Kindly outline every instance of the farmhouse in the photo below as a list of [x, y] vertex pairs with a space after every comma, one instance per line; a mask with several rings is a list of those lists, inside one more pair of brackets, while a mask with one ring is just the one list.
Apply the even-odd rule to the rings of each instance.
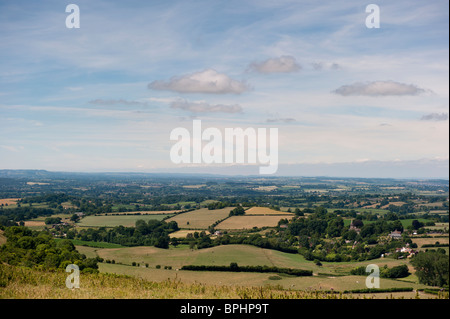
[[402, 235], [401, 231], [396, 230], [392, 232], [388, 235], [393, 239], [401, 239], [401, 233]]
[[397, 248], [396, 251], [397, 252], [403, 253], [407, 253], [410, 254], [406, 257], [410, 258], [416, 254], [418, 252], [409, 247], [409, 244], [407, 244], [407, 245], [401, 248]]
[[359, 234], [360, 232], [360, 228], [353, 223], [353, 221], [352, 221], [349, 227], [349, 230], [353, 230], [357, 233]]

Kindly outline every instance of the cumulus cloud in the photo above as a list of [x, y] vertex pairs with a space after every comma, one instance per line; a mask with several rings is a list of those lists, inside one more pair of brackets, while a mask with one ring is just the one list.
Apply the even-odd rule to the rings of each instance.
[[227, 105], [219, 104], [213, 105], [208, 103], [202, 102], [191, 102], [184, 100], [179, 100], [171, 103], [171, 108], [178, 109], [186, 110], [195, 113], [241, 113], [243, 110], [241, 106], [237, 104], [231, 105]]
[[284, 73], [295, 72], [301, 69], [301, 67], [296, 61], [294, 57], [290, 56], [283, 56], [276, 58], [271, 58], [261, 62], [255, 62], [250, 64], [249, 69], [257, 72], [266, 74], [273, 73]]
[[231, 93], [238, 94], [242, 93], [250, 89], [245, 83], [233, 79], [212, 69], [208, 69], [203, 71], [186, 75], [179, 77], [173, 77], [168, 82], [162, 81], [155, 81], [147, 85], [149, 89], [160, 90], [168, 90], [183, 93], [200, 93], [223, 94]]
[[105, 105], [109, 106], [114, 105], [119, 105], [138, 106], [147, 106], [148, 104], [147, 102], [131, 101], [126, 100], [122, 99], [116, 99], [106, 100], [100, 99], [97, 99], [89, 101], [90, 104], [101, 105]]
[[406, 84], [393, 81], [375, 81], [371, 82], [358, 82], [353, 84], [347, 85], [342, 86], [332, 92], [344, 96], [359, 95], [368, 96], [392, 96], [413, 95], [417, 95], [425, 92], [425, 90], [416, 86], [412, 84]]
[[442, 114], [436, 113], [429, 113], [431, 114], [427, 114], [421, 117], [421, 120], [428, 121], [446, 121], [448, 118], [448, 113], [440, 113]]

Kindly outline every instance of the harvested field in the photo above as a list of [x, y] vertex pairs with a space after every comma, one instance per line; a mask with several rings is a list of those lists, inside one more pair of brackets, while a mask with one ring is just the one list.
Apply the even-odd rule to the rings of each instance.
[[293, 216], [292, 214], [285, 212], [274, 210], [270, 208], [266, 207], [251, 207], [250, 209], [246, 210], [245, 215], [289, 215]]
[[206, 229], [217, 221], [228, 217], [230, 212], [234, 207], [228, 207], [221, 209], [213, 210], [209, 210], [205, 208], [200, 209], [177, 215], [171, 218], [166, 220], [168, 222], [172, 221], [176, 221], [179, 227], [183, 229]]

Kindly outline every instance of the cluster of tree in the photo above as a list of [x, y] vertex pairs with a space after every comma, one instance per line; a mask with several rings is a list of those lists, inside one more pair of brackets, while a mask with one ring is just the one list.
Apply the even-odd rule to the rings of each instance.
[[126, 227], [121, 225], [110, 229], [103, 227], [96, 229], [90, 228], [77, 231], [75, 230], [70, 230], [67, 234], [68, 238], [75, 239], [79, 239], [85, 241], [103, 242], [114, 243], [126, 246], [153, 246], [161, 248], [168, 248], [170, 240], [168, 234], [175, 231], [179, 230], [177, 223], [174, 221], [167, 223], [163, 221], [153, 220], [149, 220], [146, 222], [143, 220], [137, 220], [135, 226], [136, 227]]
[[293, 236], [300, 236], [315, 237], [313, 236], [332, 238], [343, 236], [344, 239], [355, 240], [364, 240], [371, 241], [371, 243], [376, 243], [378, 236], [395, 230], [403, 231], [402, 223], [397, 219], [393, 221], [382, 219], [365, 225], [363, 221], [359, 218], [353, 219], [353, 225], [361, 230], [360, 231], [359, 235], [353, 230], [349, 230], [348, 227], [344, 227], [344, 219], [335, 212], [329, 213], [322, 207], [317, 207], [314, 211], [308, 218], [298, 218], [288, 224], [288, 233]]
[[63, 220], [59, 217], [49, 217], [45, 219], [45, 224], [48, 225], [57, 224], [61, 223], [61, 220]]
[[21, 203], [54, 203], [58, 205], [62, 204], [63, 202], [67, 202], [72, 200], [75, 198], [72, 196], [70, 196], [64, 193], [50, 193], [46, 194], [26, 197], [20, 200]]
[[[381, 267], [380, 270], [380, 277], [383, 278], [402, 278], [406, 277], [410, 275], [407, 265], [403, 265], [395, 266], [391, 268], [388, 268], [386, 264], [385, 266]], [[366, 267], [363, 266], [352, 269], [349, 274], [356, 275], [367, 276], [368, 274], [366, 271]]]
[[416, 256], [412, 258], [411, 263], [414, 267], [416, 272], [417, 277], [419, 278], [419, 282], [427, 285], [444, 287], [449, 285], [449, 257], [446, 252], [443, 248], [439, 248], [436, 250], [429, 250], [425, 252], [419, 252]]
[[49, 216], [55, 213], [54, 209], [48, 208], [21, 207], [13, 208], [4, 209], [0, 208], [0, 226], [12, 226], [17, 225], [18, 222], [28, 220], [42, 216]]
[[232, 216], [241, 216], [245, 214], [245, 209], [241, 206], [237, 206], [237, 207], [231, 210], [229, 214], [230, 218]]
[[265, 266], [238, 266], [238, 263], [233, 262], [228, 266], [206, 265], [184, 265], [180, 270], [203, 271], [219, 271], [242, 272], [247, 272], [270, 273], [281, 273], [290, 275], [295, 276], [312, 276], [312, 271], [310, 270], [297, 269], [287, 268], [283, 268], [272, 266], [272, 267], [264, 265]]
[[27, 267], [34, 267], [47, 270], [58, 269], [65, 269], [68, 264], [76, 264], [83, 272], [96, 272], [98, 268], [97, 263], [102, 260], [98, 258], [86, 258], [85, 254], [80, 254], [70, 240], [65, 240], [55, 241], [49, 233], [45, 231], [33, 231], [26, 227], [22, 226], [12, 226], [5, 229], [4, 234], [7, 239], [6, 243], [0, 246], [0, 262], [4, 262], [11, 265], [19, 265]]
[[226, 207], [228, 207], [232, 205], [230, 202], [226, 202], [216, 201], [218, 202], [214, 202], [207, 205], [208, 210], [211, 210], [222, 209]]

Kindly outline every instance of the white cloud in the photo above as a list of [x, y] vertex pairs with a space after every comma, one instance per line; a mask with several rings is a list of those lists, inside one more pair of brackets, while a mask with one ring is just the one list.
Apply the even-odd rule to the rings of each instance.
[[332, 92], [338, 94], [345, 96], [355, 95], [374, 96], [390, 96], [413, 95], [418, 95], [427, 91], [412, 84], [406, 84], [393, 81], [375, 81], [371, 82], [359, 82], [352, 84], [348, 85], [344, 85]]
[[212, 69], [206, 69], [206, 70], [199, 72], [186, 75], [179, 77], [172, 77], [169, 82], [159, 81], [154, 81], [148, 85], [148, 89], [161, 90], [168, 90], [183, 93], [200, 93], [223, 94], [231, 93], [240, 94], [250, 89], [248, 85], [243, 82], [232, 79], [225, 74], [219, 73]]
[[286, 73], [295, 72], [301, 69], [301, 66], [297, 63], [295, 58], [291, 56], [282, 56], [278, 58], [271, 58], [261, 62], [255, 62], [250, 64], [249, 69], [257, 72], [266, 74], [273, 73]]
[[171, 108], [177, 109], [181, 109], [189, 111], [193, 113], [242, 113], [242, 108], [239, 104], [229, 105], [218, 104], [214, 105], [204, 102], [191, 102], [184, 100], [179, 100], [171, 103]]

